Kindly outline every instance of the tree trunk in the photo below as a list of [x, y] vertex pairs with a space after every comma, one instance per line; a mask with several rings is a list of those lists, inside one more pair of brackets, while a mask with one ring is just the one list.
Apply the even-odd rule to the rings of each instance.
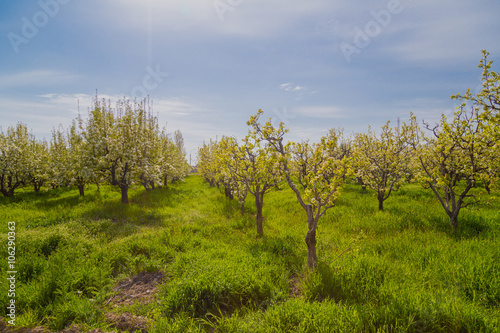
[[262, 237], [263, 235], [263, 214], [262, 216], [263, 203], [261, 200], [260, 196], [257, 191], [255, 197], [256, 198], [255, 203], [256, 201], [256, 212], [257, 210], [256, 218], [257, 232], [259, 237]]
[[120, 186], [122, 197], [122, 203], [127, 204], [129, 204], [128, 195], [128, 185], [122, 185]]
[[9, 197], [14, 196], [14, 191], [20, 186], [25, 184], [24, 182], [19, 180], [16, 176], [15, 180], [12, 176], [7, 176], [5, 179], [5, 176], [1, 176], [0, 179], [0, 191], [4, 196]]
[[225, 194], [225, 196], [231, 200], [235, 199], [234, 198], [234, 196], [230, 188], [225, 186], [224, 188]]
[[241, 215], [244, 215], [245, 211], [245, 201], [241, 202]]
[[40, 190], [42, 185], [43, 185], [44, 181], [33, 180], [33, 182], [32, 182], [34, 186], [34, 190], [37, 194]]
[[311, 268], [315, 268], [317, 264], [316, 242], [316, 230], [308, 230], [305, 240], [308, 250], [308, 267]]
[[84, 185], [78, 185], [79, 192], [80, 196], [82, 196], [83, 198], [84, 194]]
[[490, 181], [486, 181], [484, 185], [484, 187], [489, 195], [490, 193], [491, 195], [490, 191], [491, 193], [491, 190], [489, 186], [490, 185]]
[[154, 181], [151, 181], [150, 184], [152, 190], [155, 190], [155, 185]]
[[14, 196], [14, 190], [10, 189], [11, 190], [1, 190], [1, 192], [5, 197], [9, 197]]
[[316, 268], [317, 264], [316, 240], [316, 230], [314, 226], [314, 220], [313, 205], [306, 205], [306, 211], [308, 219], [308, 227], [309, 229], [306, 235], [305, 241], [307, 245], [308, 251], [308, 268]]
[[456, 232], [458, 229], [458, 216], [459, 210], [457, 209], [456, 211], [452, 211], [450, 215], [450, 226], [454, 228]]
[[383, 206], [384, 200], [384, 193], [378, 193], [378, 203], [379, 203], [378, 207], [379, 211], [383, 211], [384, 210]]
[[142, 184], [146, 191], [150, 191], [151, 190], [150, 186], [150, 182], [144, 177], [144, 174], [141, 174], [139, 178], [140, 178], [140, 184]]
[[168, 177], [166, 174], [164, 177], [164, 186], [167, 187], [168, 187]]
[[363, 182], [362, 177], [356, 177], [356, 179], [361, 186], [362, 186], [362, 190], [366, 190], [366, 184]]

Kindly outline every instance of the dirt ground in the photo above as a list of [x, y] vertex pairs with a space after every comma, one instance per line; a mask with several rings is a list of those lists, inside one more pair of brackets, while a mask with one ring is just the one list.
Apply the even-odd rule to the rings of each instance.
[[[157, 286], [163, 281], [164, 276], [164, 272], [152, 273], [144, 272], [121, 281], [112, 289], [116, 292], [105, 304], [105, 306], [118, 310], [119, 308], [136, 304], [146, 304], [151, 302], [157, 290]], [[5, 318], [0, 318], [0, 333], [107, 333], [136, 332], [147, 333], [149, 324], [148, 319], [126, 312], [120, 314], [112, 312], [105, 313], [106, 320], [114, 330], [112, 331], [104, 331], [101, 329], [95, 329], [88, 331], [82, 330], [77, 324], [58, 332], [54, 332], [43, 326], [32, 328], [19, 328], [8, 326]]]

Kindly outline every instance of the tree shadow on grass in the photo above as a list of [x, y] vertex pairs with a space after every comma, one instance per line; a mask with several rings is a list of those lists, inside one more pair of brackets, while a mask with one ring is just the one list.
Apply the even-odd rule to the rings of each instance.
[[118, 224], [129, 223], [134, 223], [138, 225], [156, 226], [161, 225], [163, 220], [159, 212], [132, 204], [126, 205], [120, 202], [108, 202], [98, 205], [94, 205], [82, 213], [82, 218], [95, 221], [100, 220], [109, 220]]
[[[241, 216], [241, 204], [237, 201], [239, 200], [233, 199], [231, 200], [227, 198], [222, 198], [222, 202], [221, 213], [227, 218], [237, 217]], [[245, 206], [245, 210], [246, 212], [249, 208]]]
[[184, 197], [184, 191], [177, 187], [171, 186], [169, 187], [155, 188], [154, 190], [146, 191], [145, 190], [137, 193], [131, 196], [130, 201], [130, 205], [135, 205], [146, 208], [174, 207], [178, 205], [182, 197]]
[[82, 203], [86, 203], [96, 201], [99, 195], [93, 194], [87, 194], [83, 197], [76, 192], [75, 194], [69, 196], [59, 197], [49, 197], [41, 196], [40, 200], [34, 203], [34, 206], [40, 209], [44, 209], [48, 210], [66, 208], [70, 209], [75, 206]]
[[456, 231], [450, 224], [449, 219], [443, 209], [435, 212], [428, 212], [424, 214], [420, 212], [415, 212], [409, 211], [403, 207], [394, 206], [389, 209], [397, 216], [401, 217], [398, 226], [401, 230], [406, 229], [415, 229], [421, 231], [435, 231], [441, 233], [446, 234], [450, 237], [457, 239], [468, 239], [486, 236], [491, 229], [491, 227], [485, 218], [477, 215], [461, 213], [458, 218], [458, 228]]
[[[486, 219], [481, 216], [461, 213], [458, 218], [458, 228], [456, 229], [450, 225], [450, 220], [443, 210], [439, 217], [435, 217], [433, 220], [433, 229], [441, 233], [448, 235], [448, 237], [458, 240], [465, 239], [479, 238], [486, 237], [491, 229], [491, 227]], [[429, 228], [424, 229], [429, 231]]]
[[248, 251], [252, 256], [257, 257], [261, 256], [263, 253], [267, 253], [283, 261], [287, 268], [293, 271], [299, 271], [304, 262], [304, 255], [302, 250], [305, 249], [305, 245], [297, 239], [291, 236], [273, 237], [263, 236], [262, 241], [254, 242], [248, 247]]
[[[464, 216], [461, 220], [459, 215], [459, 223], [457, 231], [451, 230], [452, 235], [457, 238], [462, 239], [467, 239], [487, 236], [488, 232], [490, 231], [490, 227], [487, 222], [483, 217], [479, 216]], [[448, 224], [449, 229], [452, 229], [450, 225]]]
[[[72, 187], [62, 187], [64, 188], [52, 189], [54, 190], [36, 192], [25, 189], [21, 191], [16, 192], [14, 196], [10, 197], [5, 197], [0, 194], [0, 204], [5, 204], [7, 205], [13, 203], [28, 202], [34, 205], [38, 208], [46, 208], [55, 207], [62, 204], [71, 202], [72, 206], [74, 203], [70, 201], [73, 201], [79, 197], [77, 189]], [[69, 192], [74, 192], [75, 195], [68, 195]], [[65, 195], [62, 197], [60, 196]]]

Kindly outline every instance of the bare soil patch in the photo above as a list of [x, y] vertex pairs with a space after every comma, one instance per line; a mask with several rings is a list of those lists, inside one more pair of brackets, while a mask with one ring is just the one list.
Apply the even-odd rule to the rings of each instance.
[[118, 293], [111, 297], [105, 304], [111, 304], [115, 307], [121, 307], [139, 303], [145, 304], [150, 302], [154, 295], [157, 289], [157, 285], [163, 281], [164, 276], [164, 272], [151, 273], [144, 272], [119, 282], [117, 286], [113, 290]]
[[[151, 273], [143, 272], [136, 275], [118, 282], [117, 286], [113, 289], [116, 293], [104, 304], [117, 308], [138, 304], [146, 304], [152, 301], [158, 285], [163, 281], [164, 276], [164, 272]], [[0, 317], [0, 333], [107, 333], [130, 332], [135, 332], [148, 333], [147, 328], [149, 323], [147, 319], [127, 312], [121, 314], [111, 313], [105, 314], [106, 321], [117, 330], [105, 332], [101, 329], [95, 329], [88, 331], [82, 330], [78, 325], [74, 325], [59, 332], [53, 332], [48, 328], [43, 326], [32, 328], [19, 328], [8, 326], [7, 322], [4, 318]]]
[[294, 275], [295, 276], [291, 277], [289, 281], [290, 295], [291, 298], [298, 298], [302, 297], [300, 287], [300, 279], [298, 276]]

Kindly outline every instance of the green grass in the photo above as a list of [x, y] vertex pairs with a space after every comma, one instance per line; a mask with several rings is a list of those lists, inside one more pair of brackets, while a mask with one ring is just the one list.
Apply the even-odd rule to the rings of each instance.
[[[16, 221], [17, 269], [16, 294], [16, 325], [29, 327], [45, 325], [57, 331], [76, 323], [86, 327], [110, 329], [104, 314], [113, 311], [131, 311], [151, 319], [150, 332], [500, 332], [500, 203], [497, 192], [489, 196], [478, 190], [483, 199], [479, 204], [460, 212], [458, 232], [451, 230], [446, 215], [431, 192], [409, 184], [385, 201], [385, 211], [379, 212], [376, 196], [354, 184], [347, 184], [337, 204], [320, 222], [317, 234], [319, 265], [316, 271], [306, 269], [307, 250], [304, 241], [307, 229], [305, 213], [289, 189], [271, 192], [264, 199], [264, 238], [256, 237], [255, 210], [249, 197], [243, 217], [238, 202], [227, 200], [219, 189], [209, 187], [199, 176], [190, 176], [183, 182], [149, 192], [137, 187], [130, 190], [131, 205], [120, 204], [120, 193], [109, 186], [89, 187], [84, 198], [79, 197], [77, 189], [64, 188], [37, 194], [25, 189], [19, 190], [13, 198], [0, 198], [0, 229], [3, 239], [7, 238], [7, 221]], [[144, 271], [165, 273], [164, 281], [152, 303], [114, 310], [107, 302], [117, 281]], [[7, 285], [0, 283], [0, 316], [6, 315]], [[7, 275], [7, 245], [0, 247], [2, 277]]]

